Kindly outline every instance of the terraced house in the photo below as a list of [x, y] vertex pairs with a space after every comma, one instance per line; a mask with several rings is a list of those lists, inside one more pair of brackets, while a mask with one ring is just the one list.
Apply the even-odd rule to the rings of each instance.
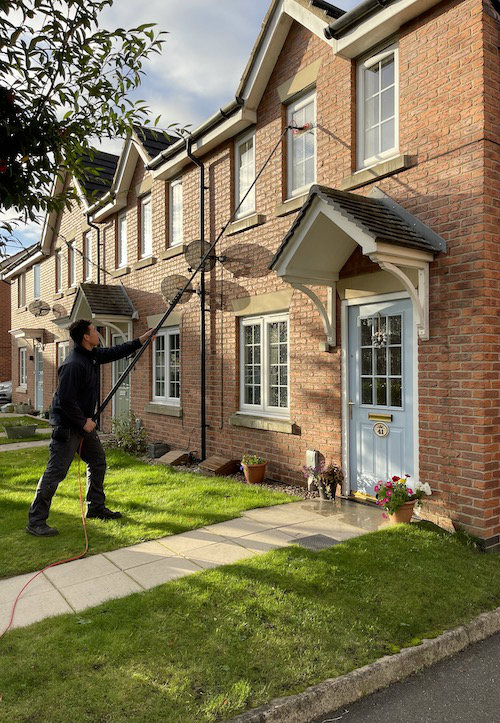
[[[430, 483], [434, 491], [424, 511], [429, 518], [450, 520], [484, 539], [488, 548], [500, 547], [500, 363], [499, 106], [499, 15], [490, 0], [366, 0], [347, 14], [323, 0], [273, 0], [233, 101], [194, 130], [188, 143], [139, 129], [125, 142], [120, 158], [99, 152], [93, 161], [100, 175], [81, 191], [81, 207], [48, 218], [37, 249], [3, 275], [11, 281], [14, 399], [31, 399], [41, 411], [49, 407], [58, 365], [68, 351], [67, 327], [76, 317], [92, 318], [106, 344], [137, 336], [156, 322], [200, 258], [200, 238], [211, 243], [230, 220], [204, 273], [206, 309], [200, 313], [200, 275], [195, 278], [160, 332], [146, 361], [138, 366], [105, 413], [102, 424], [109, 431], [110, 419], [131, 408], [141, 417], [150, 437], [204, 457], [216, 454], [236, 460], [247, 450], [267, 458], [270, 478], [300, 482], [308, 450], [342, 464], [345, 473], [344, 494], [370, 500], [376, 480], [403, 473]], [[200, 384], [202, 317], [206, 342], [206, 389]], [[102, 387], [105, 392], [120, 372], [122, 362], [103, 372]], [[203, 435], [202, 399], [205, 403], [206, 427]], [[87, 200], [92, 185], [99, 199]]]

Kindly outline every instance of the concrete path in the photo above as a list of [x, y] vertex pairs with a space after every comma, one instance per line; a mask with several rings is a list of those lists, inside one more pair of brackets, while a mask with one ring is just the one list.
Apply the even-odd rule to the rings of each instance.
[[[328, 546], [375, 530], [387, 524], [378, 509], [345, 500], [330, 502], [311, 500], [245, 511], [242, 517], [183, 533], [88, 557], [52, 568], [41, 574], [29, 586], [19, 600], [12, 627], [23, 627], [49, 617], [72, 612], [77, 613], [113, 598], [120, 598], [202, 570], [236, 562], [278, 548], [297, 543], [315, 549]], [[32, 574], [0, 580], [0, 632], [7, 625], [15, 598]], [[46, 542], [41, 538], [38, 543], [42, 545]], [[121, 524], [128, 523], [125, 517]]]
[[36, 440], [25, 442], [21, 442], [21, 441], [9, 444], [0, 445], [0, 452], [14, 451], [34, 447], [45, 447], [49, 446], [50, 442], [50, 438], [48, 439]]

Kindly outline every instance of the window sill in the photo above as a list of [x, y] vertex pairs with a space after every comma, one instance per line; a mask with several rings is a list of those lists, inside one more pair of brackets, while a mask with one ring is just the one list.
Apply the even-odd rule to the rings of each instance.
[[125, 266], [114, 270], [111, 274], [113, 278], [118, 278], [128, 274], [131, 270], [129, 266]]
[[159, 256], [159, 260], [167, 260], [174, 257], [184, 254], [187, 247], [187, 245], [182, 243], [166, 248]]
[[305, 193], [298, 196], [288, 199], [282, 204], [275, 209], [274, 213], [274, 217], [281, 217], [298, 210], [301, 208], [307, 199], [309, 194]]
[[155, 264], [157, 260], [155, 256], [149, 256], [144, 258], [143, 258], [134, 263], [132, 267], [133, 270], [139, 270], [143, 268], [145, 268]]
[[282, 419], [271, 417], [253, 415], [237, 412], [230, 417], [229, 421], [232, 426], [243, 427], [254, 429], [258, 429], [266, 431], [278, 432], [288, 434], [300, 435], [300, 430], [296, 424], [287, 419]]
[[77, 289], [74, 285], [73, 287], [71, 287], [66, 291], [66, 295], [72, 295], [76, 293]]
[[252, 214], [236, 220], [227, 227], [226, 233], [227, 237], [236, 234], [265, 223], [266, 218], [263, 214], [253, 213]]
[[23, 312], [27, 311], [28, 308], [27, 305], [24, 305], [17, 308], [17, 312]]
[[145, 404], [144, 411], [149, 413], [180, 418], [182, 417], [182, 406], [177, 406], [164, 404], [153, 402]]
[[61, 292], [56, 292], [53, 298], [56, 300], [60, 299], [64, 297], [64, 294]]
[[26, 385], [21, 385], [14, 389], [16, 393], [27, 394], [28, 390]]
[[361, 169], [350, 176], [343, 179], [339, 185], [339, 189], [345, 191], [355, 189], [373, 182], [377, 180], [409, 168], [412, 164], [412, 156], [406, 154], [397, 156], [385, 161], [383, 161], [369, 168]]

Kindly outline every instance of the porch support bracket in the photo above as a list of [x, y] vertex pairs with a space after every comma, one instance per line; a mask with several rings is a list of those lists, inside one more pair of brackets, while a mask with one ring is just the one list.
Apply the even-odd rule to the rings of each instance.
[[290, 281], [292, 287], [304, 293], [312, 300], [319, 312], [322, 320], [326, 337], [326, 344], [321, 344], [320, 351], [330, 351], [330, 347], [336, 347], [336, 286], [335, 282], [326, 285], [327, 293], [327, 301], [326, 308], [322, 301], [312, 289], [302, 283], [295, 281]]
[[386, 261], [375, 254], [370, 257], [378, 263], [381, 268], [399, 279], [410, 295], [415, 315], [418, 337], [423, 341], [429, 340], [429, 265], [425, 261], [417, 266], [418, 274], [418, 288], [416, 288], [412, 281], [401, 267], [392, 262]]

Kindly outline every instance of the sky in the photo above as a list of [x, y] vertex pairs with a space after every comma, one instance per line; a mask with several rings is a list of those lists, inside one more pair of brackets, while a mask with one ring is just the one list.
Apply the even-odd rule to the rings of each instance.
[[[162, 54], [153, 56], [144, 67], [145, 75], [139, 95], [150, 105], [153, 118], [161, 114], [160, 127], [166, 127], [171, 123], [179, 123], [182, 127], [190, 124], [194, 128], [233, 99], [246, 64], [271, 0], [158, 0], [150, 0], [146, 3], [135, 0], [115, 0], [113, 6], [102, 13], [100, 25], [106, 28], [131, 27], [154, 21], [160, 29], [168, 32]], [[41, 228], [33, 224], [23, 228], [17, 235], [24, 246], [38, 242]], [[119, 154], [123, 142], [101, 145], [102, 150]], [[347, 11], [359, 3], [354, 0], [331, 1]], [[20, 246], [11, 246], [9, 253], [19, 250]]]

